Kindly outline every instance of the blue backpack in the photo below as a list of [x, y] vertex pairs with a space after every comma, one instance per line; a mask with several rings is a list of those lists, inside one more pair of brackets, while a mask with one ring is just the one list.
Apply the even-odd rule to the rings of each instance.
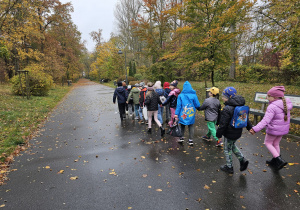
[[247, 106], [236, 106], [234, 112], [233, 116], [231, 120], [230, 125], [235, 128], [243, 128], [247, 126], [247, 124], [249, 113], [249, 107]]

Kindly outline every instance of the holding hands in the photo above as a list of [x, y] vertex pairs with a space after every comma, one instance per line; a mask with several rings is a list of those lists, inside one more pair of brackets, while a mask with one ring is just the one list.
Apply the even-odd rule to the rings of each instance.
[[253, 135], [255, 134], [255, 132], [252, 128], [248, 131]]

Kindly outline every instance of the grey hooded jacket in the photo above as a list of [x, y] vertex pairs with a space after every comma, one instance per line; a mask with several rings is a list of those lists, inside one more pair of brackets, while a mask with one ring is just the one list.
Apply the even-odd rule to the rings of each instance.
[[199, 112], [201, 110], [205, 110], [205, 120], [208, 121], [217, 121], [218, 117], [218, 111], [220, 108], [220, 103], [218, 99], [214, 97], [210, 97], [206, 99], [205, 100], [202, 105], [198, 108]]

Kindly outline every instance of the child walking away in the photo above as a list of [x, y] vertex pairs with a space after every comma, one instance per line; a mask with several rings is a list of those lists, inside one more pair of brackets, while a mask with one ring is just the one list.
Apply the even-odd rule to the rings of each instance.
[[[139, 97], [140, 95], [139, 84], [135, 84], [135, 85], [131, 90], [128, 97], [127, 102], [128, 103], [129, 103], [131, 98], [132, 98], [134, 107], [135, 115], [135, 119], [138, 120], [139, 118]], [[140, 117], [141, 121], [143, 118], [143, 117], [141, 114]]]
[[[167, 99], [168, 96], [171, 91], [169, 87], [170, 86], [169, 82], [164, 82], [163, 88], [164, 90], [164, 97]], [[166, 115], [165, 113], [166, 117], [166, 121], [165, 121], [168, 125], [168, 121], [169, 122], [171, 118], [170, 106], [168, 103], [166, 106], [165, 104]]]
[[[221, 113], [219, 125], [216, 135], [219, 139], [224, 135], [224, 150], [226, 161], [226, 165], [221, 166], [220, 169], [228, 173], [233, 174], [232, 155], [233, 152], [240, 162], [240, 171], [243, 171], [247, 169], [249, 161], [245, 159], [243, 155], [236, 145], [235, 146], [236, 141], [240, 138], [242, 134], [243, 128], [236, 128], [231, 124], [234, 114], [236, 107], [245, 106], [245, 100], [242, 96], [238, 95], [236, 89], [233, 87], [226, 87], [222, 93], [222, 98], [225, 103], [225, 107], [223, 109]], [[252, 126], [247, 115], [244, 120], [248, 131], [253, 127]]]
[[169, 105], [171, 113], [171, 120], [169, 122], [169, 126], [172, 127], [174, 123], [174, 119], [177, 103], [177, 98], [180, 93], [180, 89], [177, 88], [178, 81], [176, 80], [175, 80], [171, 83], [170, 87], [171, 91], [167, 97], [166, 101], [161, 105], [165, 106]]
[[222, 146], [223, 144], [222, 140], [219, 140], [216, 135], [216, 130], [215, 126], [217, 122], [219, 110], [220, 110], [220, 103], [218, 99], [216, 98], [219, 93], [219, 89], [215, 87], [213, 87], [208, 90], [209, 98], [205, 99], [205, 100], [201, 106], [201, 107], [198, 108], [199, 111], [204, 110], [205, 110], [205, 119], [207, 122], [208, 131], [206, 135], [202, 137], [205, 140], [210, 140], [211, 136], [212, 137], [217, 141], [216, 146]]
[[282, 169], [287, 163], [286, 161], [281, 158], [280, 151], [280, 147], [279, 145], [283, 135], [287, 135], [289, 131], [290, 121], [290, 111], [293, 106], [289, 98], [285, 98], [284, 95], [285, 90], [284, 86], [276, 86], [272, 88], [267, 92], [267, 98], [269, 101], [269, 105], [263, 118], [257, 125], [252, 128], [250, 132], [254, 134], [259, 131], [266, 127], [266, 135], [264, 141], [265, 145], [272, 155], [274, 157], [270, 160], [267, 160], [266, 163], [278, 170]]
[[148, 85], [146, 97], [145, 102], [146, 107], [147, 105], [148, 115], [148, 133], [152, 133], [151, 132], [152, 116], [154, 115], [154, 119], [161, 131], [161, 135], [162, 137], [165, 133], [165, 131], [157, 117], [158, 113], [158, 105], [162, 103], [161, 102], [158, 93], [155, 92], [153, 87], [153, 83], [150, 82], [146, 85]]
[[195, 90], [193, 90], [191, 84], [187, 81], [183, 84], [183, 89], [177, 100], [177, 105], [174, 118], [179, 118], [179, 123], [181, 126], [183, 136], [177, 141], [181, 143], [184, 141], [183, 135], [184, 137], [185, 126], [188, 126], [189, 130], [189, 139], [188, 144], [193, 147], [194, 127], [195, 119], [196, 109], [200, 107], [200, 104]]
[[[162, 104], [165, 100], [166, 99], [164, 95], [164, 91], [161, 85], [161, 81], [156, 81], [156, 82], [153, 87], [156, 93], [158, 93], [160, 98], [160, 102], [161, 100]], [[163, 113], [164, 107], [160, 105], [158, 105], [158, 119], [163, 126]]]
[[[145, 88], [145, 84], [146, 83], [142, 82], [140, 84], [140, 89], [139, 104], [140, 105], [139, 112], [139, 116], [143, 116], [143, 109], [145, 105], [145, 97], [147, 90], [146, 86]], [[141, 120], [140, 118], [140, 123], [145, 123], [142, 118]], [[145, 119], [145, 116], [144, 117]]]
[[128, 95], [128, 92], [123, 88], [122, 83], [123, 82], [119, 82], [117, 83], [118, 87], [115, 90], [113, 97], [113, 102], [115, 105], [116, 101], [116, 97], [118, 101], [118, 105], [121, 121], [123, 121], [123, 118], [126, 118], [125, 113], [125, 106]]

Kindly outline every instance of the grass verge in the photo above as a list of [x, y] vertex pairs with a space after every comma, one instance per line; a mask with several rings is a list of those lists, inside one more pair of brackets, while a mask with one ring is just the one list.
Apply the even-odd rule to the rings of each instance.
[[40, 124], [44, 121], [48, 114], [58, 103], [66, 94], [71, 88], [66, 86], [62, 87], [57, 85], [49, 91], [49, 95], [44, 97], [40, 97], [32, 96], [28, 101], [25, 97], [15, 96], [11, 94], [11, 86], [6, 84], [7, 85], [0, 85], [0, 151], [1, 161], [4, 161], [6, 157], [10, 155], [14, 151], [18, 145], [24, 144], [38, 128]]

